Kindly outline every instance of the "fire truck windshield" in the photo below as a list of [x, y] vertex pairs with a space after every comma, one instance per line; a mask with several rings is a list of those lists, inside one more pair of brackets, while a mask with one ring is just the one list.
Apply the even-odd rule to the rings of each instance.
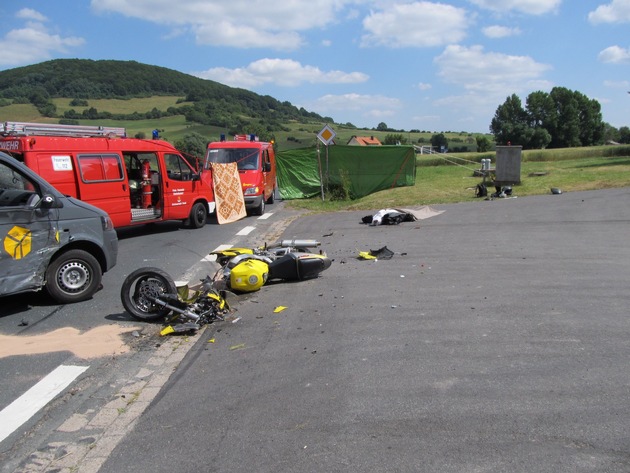
[[259, 168], [259, 149], [251, 148], [240, 148], [236, 149], [230, 148], [222, 148], [218, 149], [209, 149], [208, 151], [205, 168], [210, 168], [210, 163], [237, 163], [238, 170], [255, 170]]

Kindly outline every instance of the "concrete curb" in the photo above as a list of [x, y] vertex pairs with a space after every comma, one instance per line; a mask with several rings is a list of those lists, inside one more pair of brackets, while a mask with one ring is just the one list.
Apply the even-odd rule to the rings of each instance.
[[[14, 473], [36, 473], [53, 471], [57, 473], [94, 473], [98, 471], [115, 448], [133, 428], [139, 418], [159, 392], [189, 351], [204, 334], [206, 327], [202, 327], [196, 334], [185, 337], [166, 337], [158, 348], [136, 374], [126, 380], [118, 391], [107, 398], [104, 405], [98, 410], [92, 409], [85, 414], [75, 413], [53, 432], [46, 445], [31, 454], [28, 458]], [[70, 434], [74, 441], [66, 440]]]

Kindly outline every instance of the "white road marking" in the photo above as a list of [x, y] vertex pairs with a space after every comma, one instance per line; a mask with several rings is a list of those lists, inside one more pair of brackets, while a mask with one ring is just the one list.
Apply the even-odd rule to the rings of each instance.
[[68, 386], [81, 374], [87, 370], [90, 366], [80, 366], [60, 365], [21, 396], [14, 401], [0, 412], [0, 442], [5, 439], [60, 393]]
[[273, 212], [269, 213], [266, 213], [261, 216], [258, 217], [258, 220], [265, 220], [269, 218], [273, 215]]
[[[219, 252], [233, 247], [233, 245], [227, 244], [222, 244], [215, 248], [212, 252]], [[209, 254], [200, 261], [205, 262], [213, 262], [217, 260], [217, 255], [213, 254]]]
[[256, 227], [254, 226], [246, 226], [238, 232], [235, 234], [238, 236], [245, 236], [247, 235], [256, 229]]

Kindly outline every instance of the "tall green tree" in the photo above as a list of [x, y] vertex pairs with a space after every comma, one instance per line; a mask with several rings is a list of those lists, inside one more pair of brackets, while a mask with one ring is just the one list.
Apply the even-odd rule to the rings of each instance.
[[576, 147], [581, 145], [579, 137], [580, 133], [579, 109], [577, 100], [574, 93], [568, 89], [563, 87], [554, 87], [550, 93], [555, 105], [555, 119], [552, 128], [546, 127], [552, 138], [550, 147], [556, 148], [567, 147]]
[[552, 99], [548, 93], [541, 91], [536, 91], [529, 94], [526, 100], [526, 108], [529, 120], [529, 125], [534, 128], [545, 128], [555, 120], [555, 105]]
[[476, 140], [477, 152], [481, 152], [480, 153], [489, 151], [491, 148], [491, 142], [488, 137], [487, 137], [483, 135], [479, 135], [474, 139]]
[[529, 142], [532, 133], [528, 121], [528, 114], [523, 108], [520, 98], [515, 93], [508, 97], [504, 103], [497, 108], [495, 115], [491, 122], [490, 131], [494, 134], [497, 145], [504, 145], [511, 144], [526, 147]]
[[444, 133], [438, 133], [440, 134], [436, 134], [432, 135], [431, 139], [431, 143], [432, 147], [437, 149], [439, 150], [443, 148], [443, 149], [447, 149], [448, 147], [448, 141]]
[[497, 144], [518, 144], [527, 149], [551, 147], [553, 148], [597, 145], [603, 143], [606, 136], [610, 136], [612, 130], [603, 123], [600, 104], [577, 91], [572, 91], [563, 87], [554, 87], [550, 93], [539, 91], [529, 94], [526, 101], [526, 109], [522, 108], [520, 100], [515, 94], [507, 98], [506, 102], [498, 107], [490, 127]]
[[582, 93], [575, 91], [574, 96], [576, 99], [578, 107], [579, 133], [579, 139], [582, 146], [590, 146], [602, 143], [604, 135], [604, 128], [601, 111], [601, 106], [598, 101], [590, 99]]
[[400, 144], [403, 145], [407, 143], [407, 139], [401, 134], [387, 134], [383, 142], [384, 145], [396, 145]]

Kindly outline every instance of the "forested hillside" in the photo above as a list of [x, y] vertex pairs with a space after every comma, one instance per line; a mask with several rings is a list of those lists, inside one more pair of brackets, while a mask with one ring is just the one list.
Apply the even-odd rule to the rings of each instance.
[[[307, 122], [313, 120], [320, 122], [333, 122], [332, 118], [320, 116], [269, 96], [262, 96], [243, 89], [234, 88], [161, 67], [142, 64], [132, 61], [61, 59], [0, 72], [0, 104], [32, 103], [44, 117], [58, 118], [66, 122], [83, 119], [139, 120], [174, 115], [184, 115], [188, 121], [206, 125], [220, 126], [229, 129], [240, 129], [245, 123], [265, 131], [279, 130], [283, 124], [292, 121]], [[142, 113], [118, 114], [100, 111], [92, 107], [85, 109], [80, 113], [73, 110], [66, 110], [60, 115], [51, 99], [61, 97], [72, 98], [77, 106], [84, 105], [91, 99], [125, 99], [160, 95], [181, 96], [178, 105], [164, 110], [153, 109], [151, 118]]]

